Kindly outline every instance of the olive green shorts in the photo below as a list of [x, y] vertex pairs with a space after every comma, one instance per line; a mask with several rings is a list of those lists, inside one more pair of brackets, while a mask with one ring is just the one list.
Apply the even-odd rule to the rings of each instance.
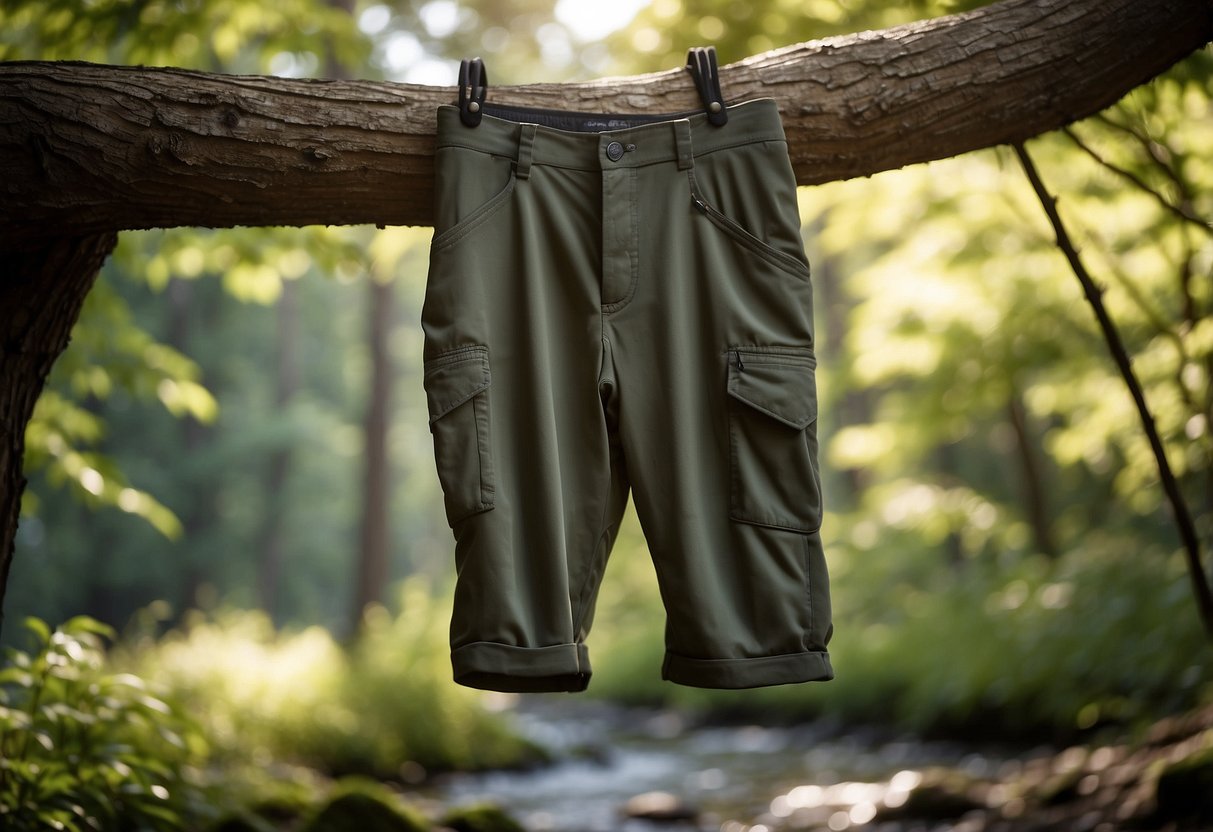
[[713, 127], [702, 114], [650, 118], [493, 109], [475, 128], [462, 125], [456, 106], [439, 109], [436, 157], [436, 220], [424, 309], [424, 384], [446, 514], [455, 536], [457, 574], [451, 637], [454, 680], [467, 686], [504, 691], [580, 691], [591, 674], [585, 643], [604, 569], [630, 490], [653, 558], [667, 615], [664, 680], [700, 687], [743, 688], [833, 678], [827, 648], [832, 629], [827, 571], [819, 534], [821, 518], [811, 283], [800, 232], [795, 183], [776, 103], [757, 100], [729, 107], [727, 125]]

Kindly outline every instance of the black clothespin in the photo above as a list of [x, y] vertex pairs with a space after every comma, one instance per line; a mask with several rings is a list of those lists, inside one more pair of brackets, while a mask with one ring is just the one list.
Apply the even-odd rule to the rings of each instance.
[[469, 127], [479, 126], [483, 112], [483, 105], [487, 95], [488, 82], [487, 73], [482, 60], [478, 57], [461, 61], [459, 76], [459, 93], [458, 104], [462, 123]]
[[691, 74], [704, 106], [709, 122], [715, 126], [722, 126], [727, 123], [728, 118], [721, 89], [715, 47], [692, 47], [688, 52], [686, 68]]

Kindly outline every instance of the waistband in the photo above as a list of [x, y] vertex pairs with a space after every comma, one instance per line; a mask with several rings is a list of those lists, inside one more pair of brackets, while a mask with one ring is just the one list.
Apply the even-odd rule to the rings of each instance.
[[[757, 99], [727, 107], [728, 123], [719, 127], [710, 124], [706, 113], [658, 115], [630, 115], [571, 113], [487, 105], [478, 127], [463, 126], [457, 106], [443, 105], [438, 110], [437, 148], [465, 148], [507, 158], [529, 165], [547, 165], [588, 170], [641, 166], [674, 161], [687, 168], [694, 157], [738, 146], [771, 141], [786, 141], [781, 119], [774, 99]], [[563, 129], [550, 124], [565, 124], [579, 129]]]

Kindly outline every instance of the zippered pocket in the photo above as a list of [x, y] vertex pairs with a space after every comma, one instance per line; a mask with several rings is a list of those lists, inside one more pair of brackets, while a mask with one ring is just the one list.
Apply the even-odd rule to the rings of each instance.
[[692, 203], [698, 211], [706, 217], [718, 228], [744, 249], [797, 278], [806, 281], [810, 280], [810, 269], [806, 260], [776, 248], [747, 229], [743, 225], [727, 215], [709, 201], [696, 180], [692, 169], [688, 173]]

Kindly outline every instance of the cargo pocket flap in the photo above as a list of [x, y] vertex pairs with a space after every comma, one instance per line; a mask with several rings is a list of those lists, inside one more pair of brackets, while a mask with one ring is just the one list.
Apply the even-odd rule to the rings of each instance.
[[430, 420], [431, 424], [490, 386], [491, 381], [487, 347], [471, 347], [446, 354], [427, 363], [424, 378]]
[[817, 419], [817, 400], [815, 384], [815, 361], [810, 353], [802, 356], [777, 353], [750, 353], [743, 350], [731, 351], [729, 364], [728, 393], [736, 399], [794, 429], [801, 431]]

